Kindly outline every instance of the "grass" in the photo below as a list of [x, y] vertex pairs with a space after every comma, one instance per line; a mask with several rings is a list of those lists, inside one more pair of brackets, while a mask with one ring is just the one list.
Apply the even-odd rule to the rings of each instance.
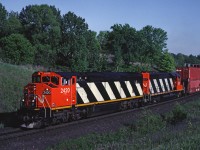
[[12, 65], [10, 64], [0, 62], [0, 112], [8, 112], [15, 111], [18, 109], [20, 105], [20, 101], [23, 97], [23, 88], [27, 83], [31, 81], [31, 74], [37, 70], [41, 70], [43, 68], [38, 68], [30, 66], [32, 65], [22, 66]]
[[2, 123], [0, 123], [0, 129], [3, 129], [4, 128], [4, 124]]
[[95, 133], [75, 139], [66, 140], [57, 145], [47, 148], [52, 150], [57, 149], [66, 149], [83, 150], [81, 149], [90, 150], [113, 150], [111, 149], [120, 150], [126, 150], [151, 149], [160, 150], [172, 149], [176, 150], [183, 149], [181, 150], [196, 149], [200, 149], [200, 116], [200, 98], [199, 101], [190, 102], [182, 106], [178, 104], [174, 107], [172, 111], [165, 114], [161, 116], [157, 114], [153, 114], [151, 111], [145, 110], [142, 118], [135, 122], [134, 121], [130, 124], [126, 124], [123, 128], [115, 132], [100, 134]]

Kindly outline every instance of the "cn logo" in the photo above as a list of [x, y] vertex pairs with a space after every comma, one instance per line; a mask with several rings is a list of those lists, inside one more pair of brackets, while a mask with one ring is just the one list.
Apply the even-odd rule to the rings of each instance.
[[146, 88], [147, 87], [147, 83], [143, 83], [143, 86]]
[[61, 88], [61, 94], [65, 94], [70, 93], [70, 88]]

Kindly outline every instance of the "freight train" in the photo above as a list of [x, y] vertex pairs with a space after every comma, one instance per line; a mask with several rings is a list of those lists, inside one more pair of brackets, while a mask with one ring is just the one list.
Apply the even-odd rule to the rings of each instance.
[[32, 83], [30, 83], [24, 87], [24, 98], [21, 102], [21, 107], [18, 113], [22, 121], [21, 127], [28, 128], [38, 128], [43, 126], [76, 120], [98, 115], [134, 108], [145, 104], [159, 101], [167, 96], [180, 96], [184, 93], [192, 93], [200, 90], [200, 66], [189, 66], [191, 67], [178, 68], [177, 72], [169, 73], [160, 72], [158, 73], [145, 72], [141, 73], [105, 72], [98, 73], [94, 72], [90, 73], [77, 73], [55, 72], [35, 72], [32, 76]]

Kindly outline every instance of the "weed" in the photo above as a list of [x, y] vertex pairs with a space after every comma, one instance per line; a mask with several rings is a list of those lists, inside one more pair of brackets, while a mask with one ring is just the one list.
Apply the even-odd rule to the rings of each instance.
[[19, 107], [20, 101], [23, 95], [23, 87], [29, 82], [30, 82], [33, 71], [21, 67], [0, 62], [0, 112], [5, 112], [16, 111]]
[[145, 111], [144, 114], [143, 118], [139, 120], [136, 124], [134, 128], [132, 127], [134, 130], [139, 132], [143, 134], [146, 134], [147, 133], [156, 131], [162, 129], [166, 127], [166, 122], [162, 120], [162, 117], [160, 115], [154, 114], [150, 111]]
[[176, 124], [176, 123], [181, 121], [187, 118], [187, 113], [183, 106], [179, 105], [181, 104], [176, 104], [175, 108], [171, 111], [173, 112], [170, 112], [164, 117], [167, 122], [172, 124]]
[[3, 129], [4, 128], [4, 124], [2, 123], [0, 123], [0, 129]]

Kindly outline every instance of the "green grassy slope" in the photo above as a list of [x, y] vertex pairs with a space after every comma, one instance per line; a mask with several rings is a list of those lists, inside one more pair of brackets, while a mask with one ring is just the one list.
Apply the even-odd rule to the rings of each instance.
[[31, 67], [26, 66], [20, 66], [12, 65], [0, 62], [0, 112], [6, 112], [15, 111], [19, 108], [20, 104], [20, 100], [22, 99], [23, 95], [23, 88], [27, 83], [31, 81], [31, 76], [34, 71], [36, 70]]

